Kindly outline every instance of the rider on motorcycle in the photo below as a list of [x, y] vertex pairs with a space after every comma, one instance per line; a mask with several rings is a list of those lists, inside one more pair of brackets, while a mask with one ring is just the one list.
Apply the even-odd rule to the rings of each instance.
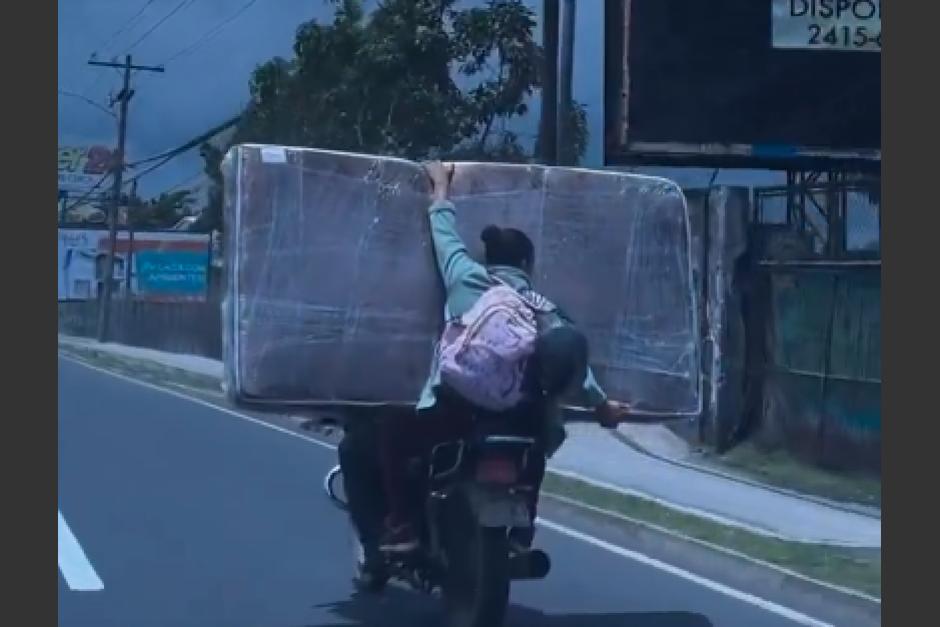
[[[425, 166], [432, 185], [432, 202], [428, 213], [436, 259], [446, 290], [446, 307], [450, 317], [462, 316], [494, 284], [493, 277], [517, 290], [530, 290], [535, 248], [530, 239], [519, 230], [489, 226], [480, 234], [485, 246], [485, 266], [472, 259], [456, 230], [455, 206], [447, 199], [453, 170], [440, 163], [432, 163]], [[440, 385], [439, 365], [436, 357], [414, 414], [386, 422], [380, 440], [384, 482], [389, 511], [386, 534], [381, 547], [386, 552], [409, 552], [419, 545], [413, 522], [414, 512], [408, 501], [409, 490], [407, 468], [408, 460], [427, 451], [435, 444], [461, 438], [471, 429], [476, 413], [468, 405]], [[546, 329], [537, 340], [535, 358], [530, 360], [526, 377], [531, 400], [511, 411], [529, 415], [537, 422], [547, 454], [554, 452], [564, 439], [564, 429], [558, 416], [558, 399], [566, 392], [571, 379], [579, 380], [573, 404], [593, 407], [598, 420], [604, 427], [613, 427], [628, 417], [628, 407], [606, 398], [587, 364], [587, 342], [555, 308], [539, 315], [539, 329]], [[535, 515], [533, 498], [531, 516]]]

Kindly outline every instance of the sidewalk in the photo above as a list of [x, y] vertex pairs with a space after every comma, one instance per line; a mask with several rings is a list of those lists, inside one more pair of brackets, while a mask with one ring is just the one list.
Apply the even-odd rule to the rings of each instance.
[[743, 527], [756, 532], [792, 540], [832, 545], [881, 548], [881, 519], [828, 506], [815, 501], [753, 484], [744, 483], [690, 467], [684, 467], [641, 453], [620, 441], [611, 434], [589, 424], [569, 424], [569, 438], [551, 461], [550, 468], [580, 476], [698, 513], [725, 523]]
[[[814, 499], [752, 483], [737, 480], [691, 466], [673, 463], [667, 459], [643, 453], [625, 443], [609, 432], [591, 424], [571, 424], [568, 439], [549, 464], [549, 468], [561, 474], [572, 476], [613, 489], [641, 496], [727, 524], [738, 526], [766, 535], [805, 542], [846, 546], [881, 548], [881, 518], [831, 506]], [[223, 365], [219, 361], [191, 355], [182, 355], [114, 344], [100, 344], [92, 340], [59, 335], [59, 342], [78, 348], [87, 348], [129, 358], [146, 360], [193, 373], [221, 378]], [[674, 445], [667, 440], [656, 443], [660, 449]], [[644, 437], [661, 437], [654, 429]]]
[[59, 343], [81, 348], [92, 349], [118, 356], [151, 361], [166, 366], [205, 376], [216, 377], [221, 381], [223, 374], [223, 364], [217, 360], [195, 355], [171, 353], [150, 349], [111, 343], [102, 344], [92, 339], [58, 334]]
[[614, 435], [619, 440], [642, 454], [674, 465], [717, 476], [724, 479], [752, 485], [857, 514], [871, 518], [881, 519], [881, 508], [873, 505], [860, 503], [844, 495], [842, 501], [820, 495], [821, 491], [833, 491], [832, 489], [822, 490], [817, 486], [815, 490], [798, 487], [796, 483], [790, 485], [778, 483], [772, 484], [756, 477], [750, 476], [742, 469], [725, 466], [702, 456], [702, 451], [694, 449], [689, 443], [666, 426], [659, 424], [623, 424]]

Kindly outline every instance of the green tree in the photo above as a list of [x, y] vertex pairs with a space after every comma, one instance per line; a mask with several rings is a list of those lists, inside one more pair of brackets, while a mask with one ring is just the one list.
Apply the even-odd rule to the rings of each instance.
[[168, 193], [163, 193], [147, 202], [136, 206], [131, 209], [131, 219], [135, 228], [153, 228], [164, 229], [169, 228], [178, 223], [180, 219], [189, 213], [195, 201], [191, 190], [184, 189]]
[[[589, 139], [589, 132], [587, 126], [587, 113], [584, 105], [576, 101], [572, 101], [571, 116], [568, 120], [569, 132], [565, 135], [574, 139], [568, 146], [561, 146], [557, 158], [560, 163], [568, 163], [577, 164], [583, 156]], [[535, 154], [542, 154], [540, 142], [543, 136], [539, 135], [536, 142]]]
[[223, 178], [221, 172], [221, 164], [225, 155], [222, 150], [209, 142], [205, 142], [200, 147], [200, 153], [204, 163], [204, 172], [209, 179], [207, 202], [201, 213], [195, 230], [202, 232], [209, 232], [222, 229], [223, 221]]
[[[535, 14], [520, 0], [488, 0], [484, 6], [458, 10], [455, 0], [385, 0], [368, 16], [359, 0], [333, 0], [334, 14], [332, 23], [306, 22], [297, 30], [292, 59], [274, 58], [256, 69], [250, 80], [251, 102], [236, 133], [235, 142], [252, 141], [358, 151], [420, 159], [429, 157], [525, 160], [531, 158], [508, 123], [528, 112], [527, 100], [541, 84], [542, 51], [535, 40]], [[574, 149], [582, 154], [587, 135], [582, 116], [578, 119], [584, 139]]]

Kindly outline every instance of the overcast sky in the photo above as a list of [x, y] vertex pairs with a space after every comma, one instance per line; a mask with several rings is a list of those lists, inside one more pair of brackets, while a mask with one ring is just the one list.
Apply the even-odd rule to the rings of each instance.
[[[329, 19], [333, 12], [324, 0], [174, 0], [59, 0], [58, 88], [106, 105], [109, 93], [119, 90], [120, 78], [117, 70], [88, 66], [87, 61], [94, 52], [102, 61], [131, 52], [135, 64], [166, 65], [166, 74], [136, 73], [133, 82], [136, 93], [130, 106], [127, 148], [129, 161], [171, 149], [239, 112], [248, 100], [248, 78], [255, 66], [277, 55], [290, 56], [296, 27], [310, 18]], [[59, 93], [59, 145], [116, 144], [116, 126], [114, 120], [82, 99]], [[600, 165], [603, 89], [603, 63], [577, 64], [574, 97], [587, 104], [593, 134], [587, 161]], [[191, 179], [202, 167], [197, 151], [192, 151], [141, 180], [141, 193], [149, 195]], [[603, 33], [603, 2], [579, 3], [578, 32]], [[580, 37], [576, 57], [603, 59], [603, 37]], [[209, 39], [204, 37], [244, 8], [247, 3], [251, 5]], [[174, 55], [201, 41], [191, 52], [172, 60]], [[535, 119], [522, 122], [523, 130], [534, 130]], [[528, 3], [540, 11], [541, 0]], [[156, 25], [175, 9], [173, 16]]]
[[[136, 93], [130, 105], [127, 151], [131, 161], [172, 149], [238, 113], [248, 100], [248, 76], [257, 65], [277, 55], [290, 57], [296, 27], [312, 18], [329, 19], [333, 12], [325, 0], [98, 0], [58, 0], [58, 89], [84, 96], [104, 105], [120, 85], [119, 71], [86, 65], [93, 52], [103, 61], [131, 52], [135, 64], [167, 66], [165, 74], [137, 73], [132, 80]], [[602, 166], [603, 83], [603, 2], [578, 2], [576, 32], [574, 97], [587, 105], [591, 138], [584, 165]], [[115, 120], [79, 97], [58, 94], [58, 132], [60, 145], [116, 144]], [[179, 157], [141, 180], [140, 193], [146, 197], [180, 184], [189, 184], [200, 174], [202, 163], [196, 150]], [[535, 132], [538, 104], [535, 100], [532, 113], [517, 129], [529, 135]], [[527, 4], [539, 12], [542, 0], [528, 0]], [[174, 59], [177, 54], [195, 45], [191, 51]], [[707, 173], [695, 176], [707, 181]]]
[[[289, 55], [297, 25], [310, 18], [329, 16], [328, 7], [319, 0], [258, 0], [211, 39], [203, 39], [212, 29], [244, 7], [249, 0], [58, 0], [58, 89], [77, 93], [106, 104], [108, 95], [121, 87], [118, 71], [86, 65], [92, 53], [105, 60], [130, 50], [135, 64], [167, 66], [164, 74], [137, 73], [132, 81], [136, 92], [130, 106], [127, 149], [129, 161], [174, 148], [239, 112], [247, 101], [247, 79], [255, 66], [276, 55]], [[60, 145], [116, 144], [116, 125], [112, 118], [78, 98], [58, 94], [58, 132]], [[192, 178], [202, 169], [197, 150], [176, 159], [141, 181], [141, 194], [153, 194]], [[175, 60], [168, 59], [202, 39], [203, 44]], [[143, 35], [182, 3], [182, 8], [142, 39]]]

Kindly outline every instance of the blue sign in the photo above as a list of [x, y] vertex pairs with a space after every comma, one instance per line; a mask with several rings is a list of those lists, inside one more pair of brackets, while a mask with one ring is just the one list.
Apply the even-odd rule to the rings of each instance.
[[208, 251], [148, 250], [135, 253], [136, 270], [138, 289], [144, 293], [164, 295], [198, 295], [207, 289], [207, 279]]

